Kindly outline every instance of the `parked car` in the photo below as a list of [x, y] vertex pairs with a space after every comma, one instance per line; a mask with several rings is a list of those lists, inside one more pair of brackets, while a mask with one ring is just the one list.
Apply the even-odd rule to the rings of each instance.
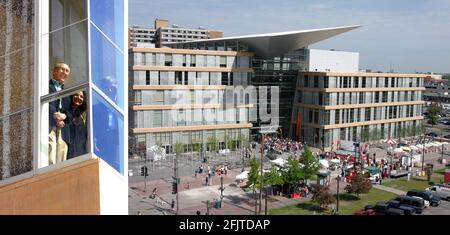
[[438, 134], [433, 132], [429, 132], [431, 133], [427, 133], [426, 135], [432, 137], [438, 137]]
[[450, 201], [450, 187], [443, 185], [435, 185], [426, 189], [427, 192], [429, 192], [435, 196], [440, 197], [438, 198], [444, 199], [448, 201]]
[[378, 202], [373, 208], [374, 211], [380, 214], [387, 215], [403, 215], [405, 214], [403, 210], [397, 208], [393, 208], [391, 207], [387, 204], [383, 202]]
[[431, 193], [426, 191], [418, 190], [409, 190], [406, 195], [409, 196], [416, 196], [428, 201], [431, 206], [436, 207], [440, 205], [441, 204], [441, 200], [440, 197], [437, 197], [435, 196]]
[[386, 203], [390, 206], [388, 207], [390, 207], [399, 209], [404, 211], [405, 215], [411, 215], [415, 214], [416, 211], [415, 208], [406, 205], [402, 205], [399, 201], [395, 200], [391, 200]]
[[416, 211], [416, 213], [421, 214], [425, 208], [425, 203], [423, 199], [421, 198], [414, 197], [408, 196], [398, 196], [393, 199], [398, 201], [403, 205], [405, 205], [413, 207]]
[[367, 209], [369, 210], [360, 210], [355, 212], [354, 215], [380, 215], [380, 214], [376, 212], [372, 209]]

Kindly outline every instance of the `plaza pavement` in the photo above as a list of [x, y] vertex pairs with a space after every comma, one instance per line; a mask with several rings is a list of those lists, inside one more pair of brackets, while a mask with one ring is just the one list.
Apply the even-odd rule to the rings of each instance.
[[[171, 194], [172, 186], [169, 179], [158, 179], [147, 182], [146, 190], [144, 193], [144, 182], [129, 182], [129, 214], [133, 215], [139, 212], [144, 215], [155, 215], [174, 214], [170, 209], [170, 203], [176, 196]], [[179, 194], [180, 207], [178, 211], [179, 215], [194, 215], [198, 209], [202, 214], [206, 214], [206, 201], [209, 200], [212, 204], [215, 199], [220, 199], [220, 177], [216, 175], [212, 179], [212, 186], [205, 186], [205, 181], [206, 173], [195, 176], [193, 174], [180, 177]], [[222, 207], [219, 209], [214, 208], [214, 203], [211, 207], [210, 214], [217, 215], [249, 215], [254, 214], [254, 201], [252, 191], [245, 192], [235, 184], [235, 176], [241, 173], [241, 169], [237, 169], [228, 170], [228, 174], [223, 176], [224, 180], [224, 187]], [[304, 198], [294, 199], [278, 196], [272, 196], [273, 200], [269, 200], [268, 209], [282, 207], [295, 204], [310, 199]], [[441, 153], [426, 153], [425, 163], [430, 163], [434, 164], [434, 169], [439, 169], [446, 166], [437, 161], [441, 157]], [[406, 193], [405, 192], [384, 186], [374, 185], [375, 188], [401, 195]], [[169, 204], [161, 203], [157, 200], [148, 197], [156, 186], [157, 194]], [[378, 149], [373, 149], [377, 154], [377, 158], [385, 157], [385, 151]], [[336, 190], [336, 180], [331, 180], [330, 185], [330, 189], [332, 192]], [[345, 183], [341, 181], [340, 192], [344, 191]], [[330, 179], [335, 179], [337, 172], [333, 172]], [[262, 205], [262, 211], [264, 211], [264, 202]], [[187, 189], [187, 183], [191, 186]], [[448, 155], [445, 156], [448, 161]]]

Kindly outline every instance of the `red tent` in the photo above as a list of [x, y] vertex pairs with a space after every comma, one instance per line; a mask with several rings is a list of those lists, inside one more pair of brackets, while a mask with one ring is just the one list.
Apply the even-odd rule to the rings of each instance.
[[397, 142], [393, 139], [390, 137], [386, 140], [385, 139], [385, 143], [390, 144], [390, 145], [397, 144]]

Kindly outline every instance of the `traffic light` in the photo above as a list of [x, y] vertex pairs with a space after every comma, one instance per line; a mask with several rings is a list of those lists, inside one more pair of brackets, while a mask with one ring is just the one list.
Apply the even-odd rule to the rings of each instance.
[[141, 176], [148, 176], [148, 170], [147, 166], [142, 166], [141, 169]]
[[178, 189], [178, 185], [177, 182], [172, 182], [172, 194], [177, 194]]

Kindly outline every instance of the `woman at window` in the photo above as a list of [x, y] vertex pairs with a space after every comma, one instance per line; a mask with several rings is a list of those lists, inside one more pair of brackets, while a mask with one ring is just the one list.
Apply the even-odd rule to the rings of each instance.
[[86, 123], [86, 111], [87, 107], [85, 99], [85, 91], [80, 91], [71, 96], [71, 104], [68, 110], [70, 112], [71, 120], [69, 120], [69, 124], [65, 126], [63, 131], [64, 137], [68, 145], [67, 160], [81, 155], [86, 153], [87, 128]]

